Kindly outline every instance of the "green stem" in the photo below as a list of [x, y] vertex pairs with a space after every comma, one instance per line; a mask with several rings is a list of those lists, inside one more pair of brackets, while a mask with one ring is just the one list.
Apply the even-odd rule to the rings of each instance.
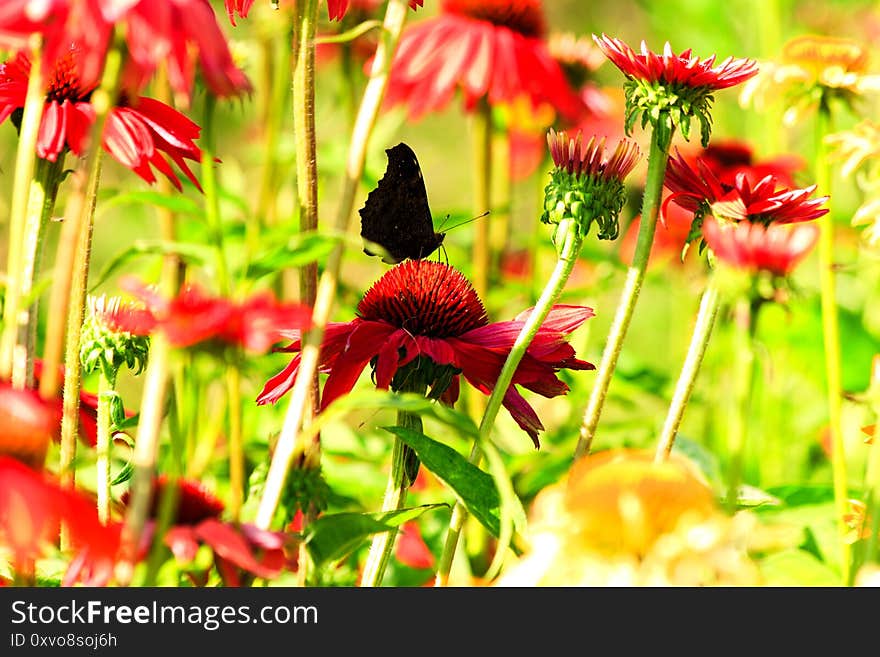
[[3, 328], [0, 337], [0, 380], [10, 380], [13, 369], [13, 354], [17, 331], [18, 304], [22, 295], [19, 275], [22, 266], [25, 228], [27, 221], [29, 190], [35, 167], [36, 147], [45, 101], [43, 89], [44, 83], [41, 43], [39, 36], [35, 34], [28, 43], [32, 62], [28, 83], [17, 149], [9, 220], [10, 224], [7, 260], [7, 281], [3, 311]]
[[[296, 17], [293, 59], [293, 114], [295, 139], [297, 196], [297, 209], [299, 220], [299, 231], [303, 233], [314, 232], [318, 227], [318, 188], [315, 110], [315, 35], [318, 16], [318, 0], [304, 0], [296, 3]], [[300, 302], [309, 306], [314, 306], [317, 290], [317, 262], [311, 262], [300, 268], [299, 291]], [[309, 421], [319, 411], [319, 381], [317, 371], [311, 378], [311, 387], [305, 421]]]
[[[269, 529], [280, 499], [289, 470], [297, 453], [301, 453], [308, 447], [298, 444], [297, 438], [302, 426], [309, 393], [318, 366], [320, 347], [334, 304], [344, 248], [340, 242], [332, 251], [320, 279], [312, 314], [312, 329], [305, 334], [297, 379], [290, 394], [290, 401], [272, 460], [255, 522], [260, 528]], [[391, 62], [406, 20], [408, 5], [406, 0], [389, 0], [383, 25], [382, 38], [375, 54], [369, 80], [366, 87], [350, 142], [344, 182], [334, 228], [339, 234], [347, 231], [364, 166], [369, 139], [376, 121], [387, 86]]]
[[[410, 483], [406, 474], [407, 446], [395, 435], [392, 448], [391, 468], [381, 511], [390, 512], [403, 508]], [[373, 537], [360, 582], [360, 587], [375, 587], [380, 585], [393, 550], [397, 529], [376, 534]], [[422, 433], [423, 429], [421, 416], [405, 411], [398, 411], [397, 425]], [[421, 389], [408, 389], [404, 391], [424, 393], [426, 388], [422, 385]]]
[[98, 390], [96, 462], [97, 477], [96, 486], [98, 515], [101, 522], [106, 525], [110, 517], [111, 448], [112, 444], [111, 423], [111, 407], [116, 393], [113, 382], [104, 375], [103, 371], [99, 370]]
[[[848, 530], [845, 519], [849, 509], [846, 458], [842, 427], [842, 387], [839, 326], [834, 255], [834, 225], [833, 212], [829, 212], [817, 220], [820, 230], [818, 249], [822, 322], [829, 421], [832, 456], [832, 477], [840, 540], [841, 575], [843, 583], [848, 583], [851, 575], [851, 547], [845, 538]], [[815, 177], [817, 188], [821, 193], [830, 194], [831, 184], [831, 174], [824, 137], [829, 133], [830, 111], [827, 104], [822, 102], [817, 116], [816, 135]]]
[[219, 291], [221, 296], [228, 296], [231, 287], [225, 253], [222, 219], [220, 215], [215, 159], [216, 140], [215, 136], [216, 98], [209, 94], [205, 97], [205, 103], [202, 138], [200, 143], [201, 151], [201, 181], [204, 193], [205, 210], [206, 222], [211, 232], [216, 252], [216, 266]]
[[228, 435], [229, 447], [230, 495], [228, 509], [231, 520], [237, 520], [239, 515], [244, 498], [245, 478], [245, 459], [242, 429], [242, 422], [241, 377], [238, 363], [227, 363], [226, 370], [226, 382], [227, 386], [229, 431]]
[[734, 310], [734, 335], [736, 343], [733, 352], [735, 368], [734, 381], [735, 390], [733, 415], [731, 419], [728, 450], [730, 461], [730, 472], [728, 485], [727, 504], [730, 513], [735, 513], [739, 497], [738, 492], [741, 480], [747, 439], [756, 362], [754, 339], [757, 322], [757, 310], [760, 306], [745, 297], [738, 301]]
[[575, 453], [576, 459], [589, 453], [596, 431], [607, 394], [644, 279], [653, 243], [669, 152], [669, 143], [661, 143], [660, 131], [654, 129], [648, 159], [647, 177], [643, 198], [639, 232], [631, 266], [628, 269], [624, 286], [609, 333], [583, 420]]
[[79, 416], [82, 363], [80, 357], [80, 348], [82, 329], [85, 314], [86, 296], [91, 250], [93, 219], [100, 177], [100, 164], [102, 151], [98, 149], [95, 164], [96, 168], [89, 177], [89, 187], [86, 194], [87, 198], [88, 215], [80, 218], [79, 234], [74, 253], [67, 312], [67, 320], [64, 359], [64, 371], [59, 474], [61, 481], [72, 487], [75, 479], [74, 465], [79, 427]]
[[[479, 428], [479, 440], [472, 448], [468, 461], [475, 465], [479, 464], [482, 455], [477, 444], [487, 441], [517, 368], [531, 343], [562, 291], [573, 269], [582, 245], [578, 224], [570, 219], [558, 225], [557, 234], [564, 240], [554, 270], [534, 308], [526, 320], [507, 357], [489, 398]], [[447, 585], [459, 538], [467, 513], [463, 505], [457, 502], [454, 506], [445, 542], [438, 564], [436, 586]]]
[[128, 561], [127, 567], [120, 568], [118, 578], [120, 585], [125, 586], [131, 579], [133, 563], [149, 511], [153, 485], [153, 478], [158, 452], [160, 430], [164, 413], [165, 401], [169, 372], [170, 347], [162, 334], [158, 333], [152, 336], [148, 368], [146, 372], [135, 445], [131, 460], [133, 474], [122, 534], [123, 558]]
[[[482, 98], [478, 103], [473, 116], [473, 155], [474, 177], [474, 215], [477, 216], [491, 210], [492, 158], [492, 125], [491, 106], [486, 98]], [[473, 286], [480, 298], [486, 300], [490, 276], [490, 224], [493, 219], [490, 216], [489, 220], [475, 222], [473, 248]]]
[[720, 304], [720, 295], [714, 282], [710, 281], [702, 296], [688, 351], [680, 373], [661, 433], [655, 455], [655, 461], [659, 463], [666, 460], [670, 454], [688, 402], [692, 393], [700, 367], [712, 333]]
[[489, 262], [490, 280], [494, 280], [500, 269], [502, 256], [509, 241], [511, 219], [512, 185], [509, 163], [509, 136], [506, 130], [493, 130], [491, 136], [492, 147], [490, 152], [493, 166], [491, 173], [493, 192], [489, 199], [494, 200], [495, 211], [492, 219], [487, 216], [489, 248], [490, 255]]
[[[56, 398], [60, 385], [60, 367], [65, 341], [65, 328], [71, 303], [73, 284], [77, 277], [76, 261], [79, 246], [85, 240], [84, 233], [89, 233], [94, 210], [102, 152], [102, 139], [107, 118], [115, 102], [119, 85], [123, 59], [118, 35], [114, 35], [113, 46], [108, 50], [101, 83], [89, 99], [96, 114], [88, 138], [89, 149], [85, 159], [80, 162], [73, 175], [74, 188], [67, 200], [64, 220], [56, 253], [53, 281], [48, 307], [46, 333], [43, 357], [43, 372], [40, 383], [40, 394], [45, 399]], [[85, 299], [83, 295], [82, 306], [79, 311], [82, 317]], [[80, 266], [79, 277], [83, 273]], [[79, 363], [78, 353], [75, 361]]]
[[278, 39], [274, 37], [261, 42], [264, 54], [264, 77], [268, 83], [269, 95], [263, 115], [264, 134], [263, 141], [265, 151], [257, 205], [254, 213], [246, 225], [246, 243], [249, 256], [253, 256], [258, 250], [260, 237], [264, 226], [272, 225], [275, 221], [278, 171], [278, 150], [283, 110], [286, 104], [290, 78], [289, 69], [290, 64], [286, 46], [292, 39], [292, 33], [285, 31], [286, 40], [284, 54], [278, 54]]
[[58, 190], [62, 178], [64, 163], [64, 155], [60, 154], [55, 162], [42, 159], [37, 160], [34, 178], [31, 182], [27, 209], [18, 287], [21, 301], [29, 301], [28, 305], [19, 309], [17, 321], [18, 328], [13, 355], [12, 381], [14, 386], [20, 388], [33, 387], [33, 366], [37, 334], [38, 312], [38, 299], [30, 299], [42, 256], [45, 232], [54, 209]]

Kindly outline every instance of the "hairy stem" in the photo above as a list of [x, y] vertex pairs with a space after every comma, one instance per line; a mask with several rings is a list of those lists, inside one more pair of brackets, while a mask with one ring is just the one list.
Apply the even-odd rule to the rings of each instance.
[[[333, 309], [344, 247], [339, 243], [331, 253], [325, 269], [320, 278], [312, 315], [312, 328], [305, 335], [297, 379], [290, 394], [290, 401], [272, 460], [256, 518], [256, 525], [268, 530], [279, 503], [289, 469], [297, 452], [301, 453], [309, 447], [297, 444], [297, 437], [302, 426], [309, 393], [317, 369], [321, 342]], [[405, 22], [408, 9], [407, 0], [389, 0], [383, 25], [382, 39], [375, 54], [369, 80], [363, 96], [350, 143], [342, 192], [334, 229], [340, 233], [346, 233], [363, 170], [368, 143], [387, 87], [390, 65]]]
[[659, 463], [666, 460], [670, 454], [688, 402], [695, 385], [702, 361], [710, 339], [720, 305], [720, 295], [714, 283], [710, 282], [702, 296], [686, 357], [680, 373], [655, 452], [655, 461]]
[[13, 355], [17, 332], [18, 305], [22, 296], [20, 274], [25, 246], [24, 237], [27, 221], [29, 190], [35, 167], [37, 141], [45, 102], [43, 87], [45, 75], [42, 69], [42, 54], [40, 37], [34, 34], [28, 43], [32, 62], [28, 83], [17, 149], [9, 220], [10, 224], [7, 263], [7, 283], [5, 292], [3, 312], [3, 328], [0, 337], [0, 380], [10, 380], [13, 369]]
[[642, 205], [640, 227], [632, 262], [628, 270], [620, 300], [617, 307], [584, 416], [574, 458], [579, 458], [589, 453], [598, 425], [607, 394], [640, 293], [652, 248], [668, 158], [669, 144], [660, 143], [659, 131], [654, 129], [649, 153], [647, 176]]
[[[480, 436], [478, 443], [488, 441], [497, 416], [503, 404], [504, 396], [510, 386], [517, 368], [531, 343], [562, 291], [570, 275], [581, 249], [582, 243], [578, 225], [572, 220], [567, 220], [558, 227], [557, 233], [564, 241], [554, 270], [535, 306], [522, 328], [507, 357], [487, 403], [479, 428]], [[447, 586], [459, 538], [467, 513], [463, 505], [457, 502], [454, 506], [444, 546], [438, 564], [435, 586]], [[482, 454], [475, 443], [468, 460], [476, 465], [480, 462]]]

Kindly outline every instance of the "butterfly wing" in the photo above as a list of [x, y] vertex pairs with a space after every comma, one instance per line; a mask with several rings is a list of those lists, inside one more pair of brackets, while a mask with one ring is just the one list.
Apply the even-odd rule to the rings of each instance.
[[[376, 188], [370, 192], [364, 205], [359, 211], [361, 218], [361, 237], [368, 243], [364, 250], [368, 255], [382, 255], [385, 263], [398, 263], [408, 258], [417, 259], [427, 257], [440, 245], [444, 236], [434, 231], [425, 184], [416, 155], [408, 145], [401, 143], [387, 150], [388, 165]], [[371, 243], [380, 247], [385, 253], [377, 253], [370, 250]]]

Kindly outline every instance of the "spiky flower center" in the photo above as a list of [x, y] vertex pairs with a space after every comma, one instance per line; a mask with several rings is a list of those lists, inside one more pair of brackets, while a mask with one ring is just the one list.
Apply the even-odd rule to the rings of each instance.
[[445, 264], [434, 261], [420, 260], [409, 260], [394, 267], [384, 274], [367, 292], [357, 307], [357, 315], [365, 320], [386, 322], [405, 330], [414, 335], [443, 338], [460, 336], [470, 330], [486, 325], [488, 321], [485, 309], [472, 285], [460, 272]]
[[86, 100], [88, 95], [81, 85], [81, 81], [76, 66], [76, 50], [72, 49], [57, 61], [51, 76], [47, 93], [47, 102], [56, 101], [62, 104], [65, 100], [72, 101]]
[[545, 34], [546, 25], [540, 0], [445, 0], [443, 7], [444, 12], [462, 15], [489, 22], [496, 26], [505, 27], [524, 36], [541, 38]]

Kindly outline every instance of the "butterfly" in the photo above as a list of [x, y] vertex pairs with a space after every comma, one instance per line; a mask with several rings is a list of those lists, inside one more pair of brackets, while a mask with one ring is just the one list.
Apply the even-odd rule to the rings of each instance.
[[369, 255], [380, 255], [384, 263], [397, 264], [408, 258], [415, 260], [427, 257], [440, 246], [446, 234], [435, 232], [423, 176], [416, 155], [406, 143], [400, 143], [385, 151], [388, 161], [386, 169], [376, 188], [369, 193], [364, 205], [359, 211], [361, 218], [361, 235], [365, 243], [364, 252]]

